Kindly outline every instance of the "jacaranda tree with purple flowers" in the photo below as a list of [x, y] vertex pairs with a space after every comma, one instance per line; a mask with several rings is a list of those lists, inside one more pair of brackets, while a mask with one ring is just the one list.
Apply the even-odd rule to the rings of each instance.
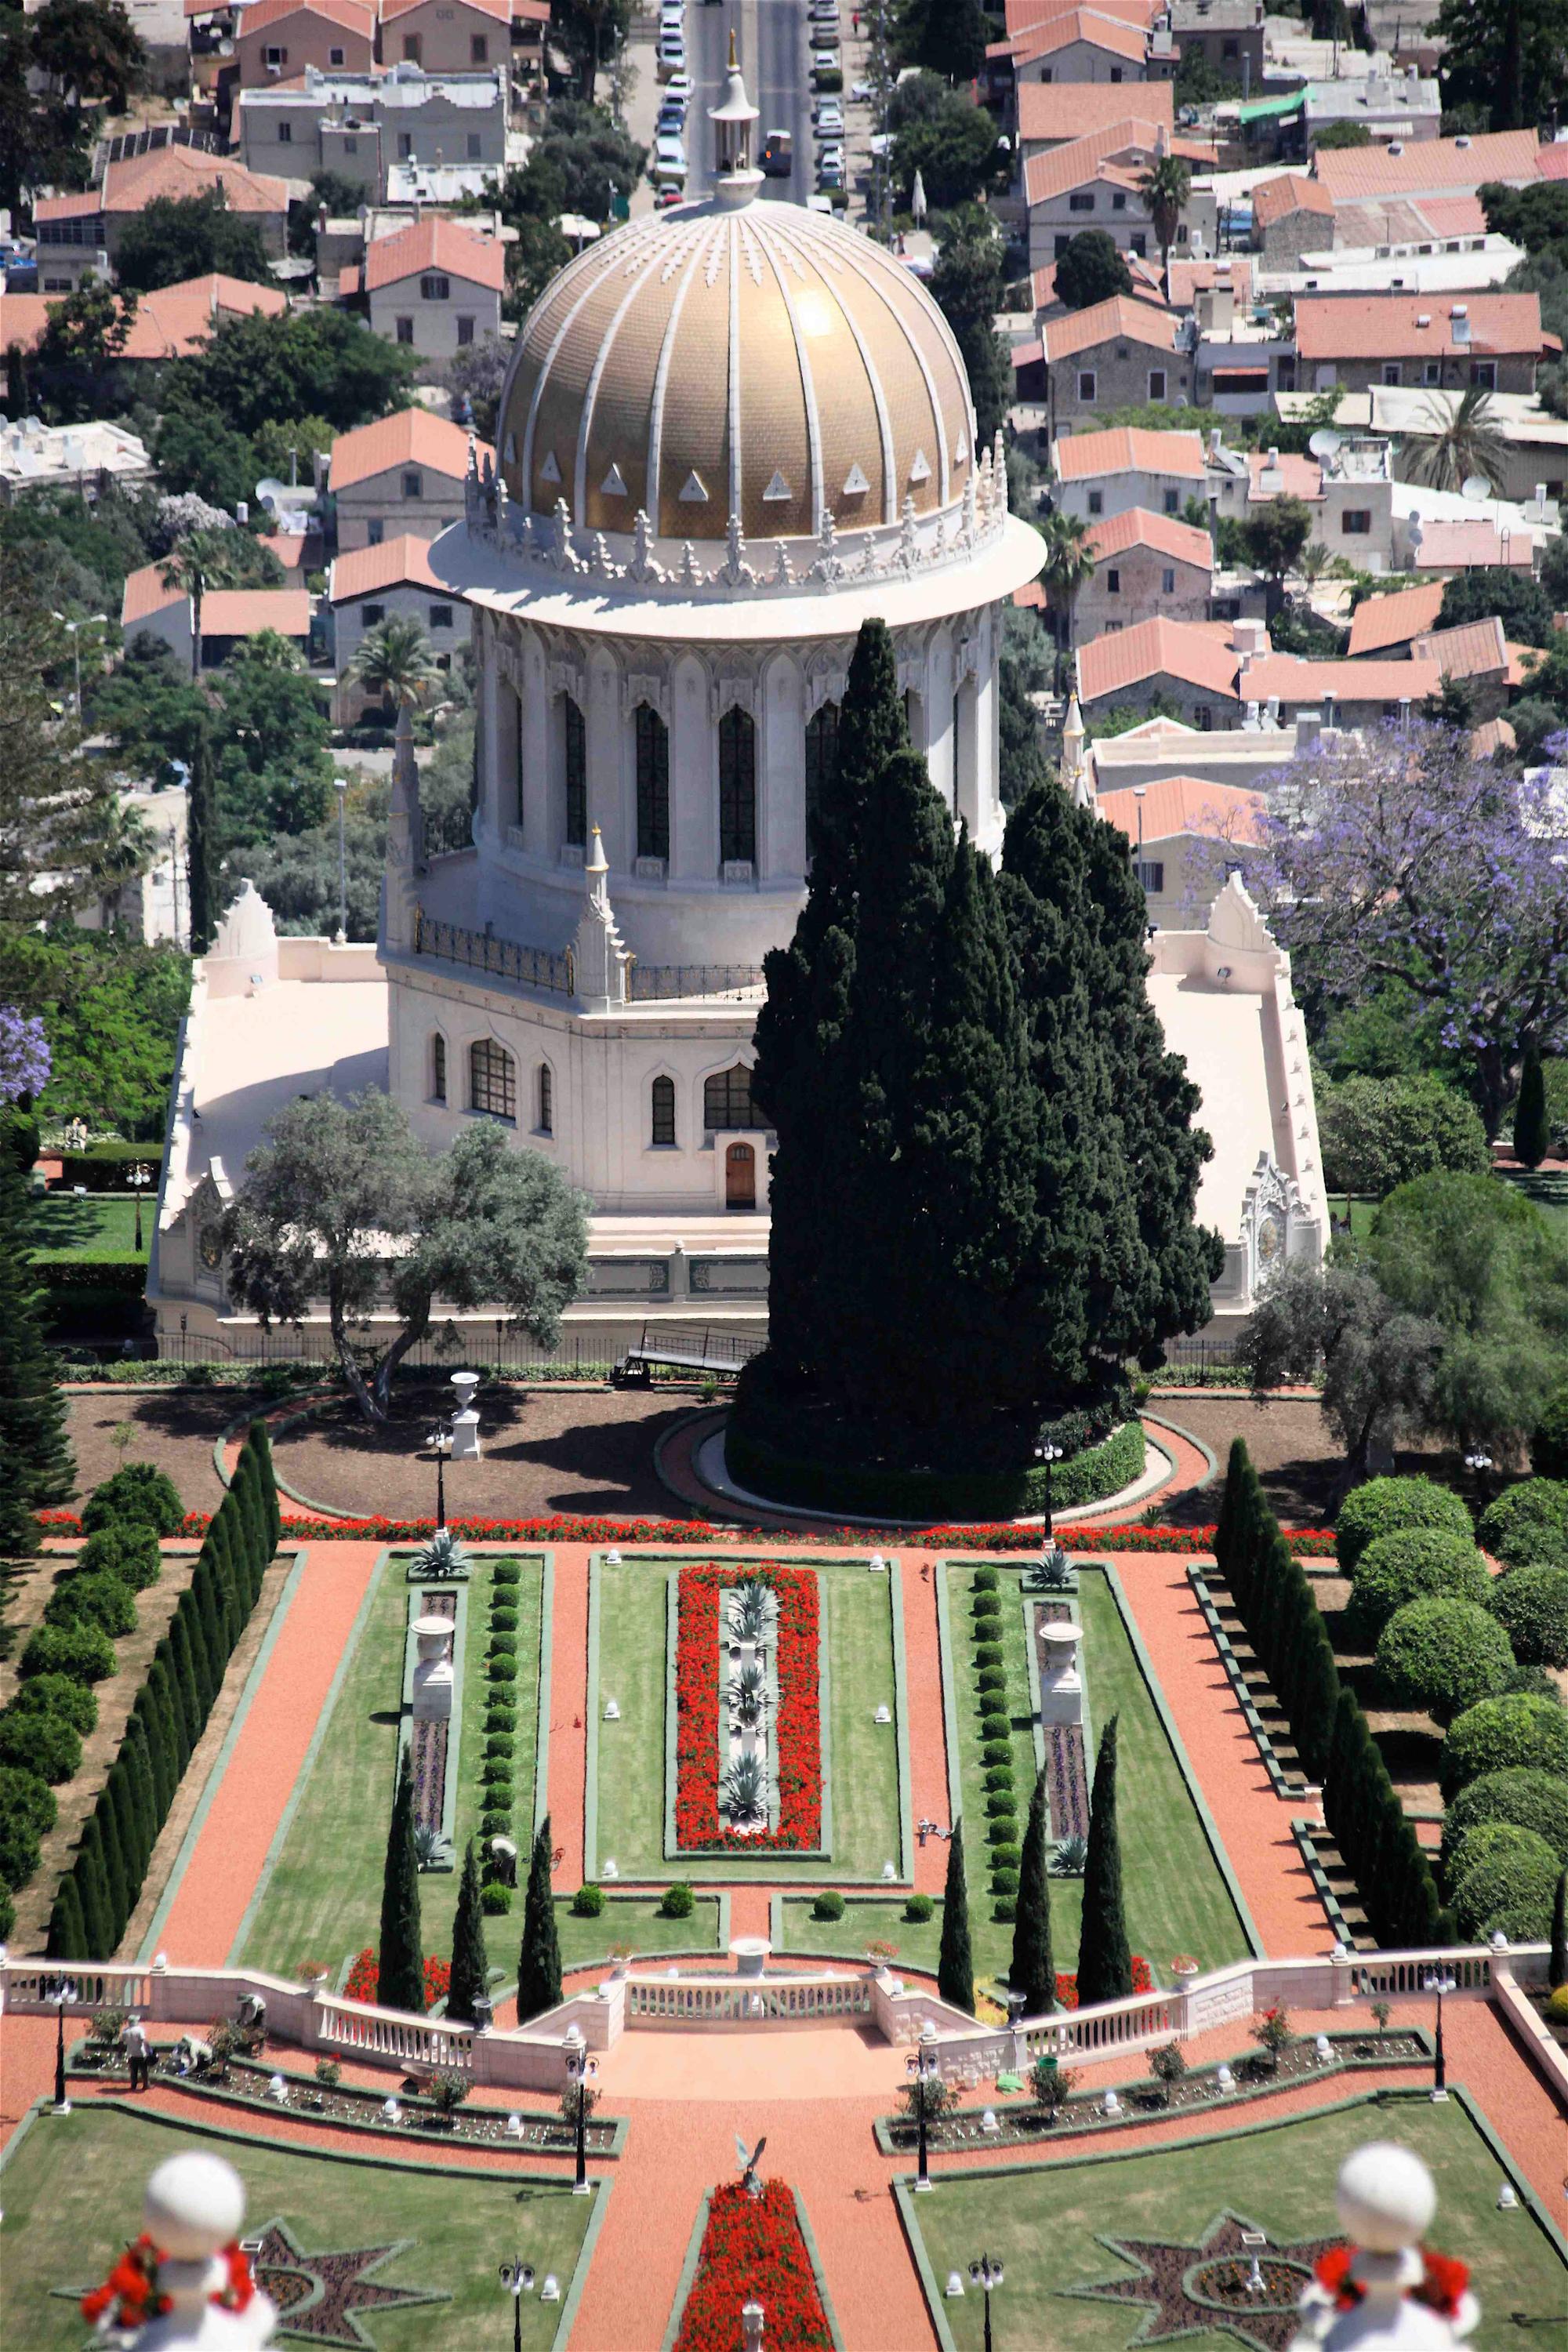
[[1563, 814], [1553, 814], [1545, 788], [1490, 761], [1471, 760], [1463, 733], [1416, 719], [1301, 755], [1275, 781], [1260, 853], [1247, 877], [1282, 940], [1298, 956], [1300, 979], [1344, 1002], [1394, 984], [1441, 1015], [1443, 1040], [1462, 1068], [1490, 1135], [1499, 1131], [1526, 1050], [1533, 1044], [1545, 1059], [1568, 1050], [1568, 880]]
[[52, 1066], [41, 1016], [23, 1014], [15, 1005], [0, 1004], [0, 1103], [12, 1104], [37, 1097], [47, 1081]]

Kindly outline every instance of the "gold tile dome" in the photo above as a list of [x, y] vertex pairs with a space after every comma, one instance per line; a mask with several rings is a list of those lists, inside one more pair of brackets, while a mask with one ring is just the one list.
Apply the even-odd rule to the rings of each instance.
[[578, 531], [631, 534], [640, 511], [657, 539], [722, 542], [733, 514], [750, 541], [816, 539], [829, 513], [837, 530], [876, 530], [961, 506], [975, 464], [974, 423], [963, 359], [938, 307], [910, 271], [878, 245], [827, 215], [779, 203], [688, 206], [626, 225], [582, 253], [553, 280], [521, 328], [503, 397], [497, 443], [508, 496], [521, 512], [551, 517], [564, 500]]

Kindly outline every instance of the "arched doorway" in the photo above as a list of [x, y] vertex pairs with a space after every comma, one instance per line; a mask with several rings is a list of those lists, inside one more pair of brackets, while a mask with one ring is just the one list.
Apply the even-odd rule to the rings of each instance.
[[727, 1211], [753, 1211], [756, 1206], [756, 1170], [753, 1146], [745, 1142], [732, 1142], [727, 1147], [725, 1163], [725, 1203]]

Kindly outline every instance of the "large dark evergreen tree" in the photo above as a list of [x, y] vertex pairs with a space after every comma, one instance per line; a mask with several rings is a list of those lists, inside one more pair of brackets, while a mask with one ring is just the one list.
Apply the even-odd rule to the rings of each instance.
[[969, 2014], [974, 2013], [973, 1970], [964, 1860], [963, 1822], [959, 1820], [952, 1826], [948, 1854], [938, 1967], [938, 1990], [943, 2000]]
[[386, 1847], [380, 1925], [378, 2002], [381, 2006], [420, 2014], [425, 2009], [425, 1995], [417, 1854], [415, 1837], [414, 1792], [410, 1755], [407, 1747], [403, 1749]]
[[1514, 1118], [1513, 1139], [1515, 1159], [1527, 1167], [1537, 1168], [1545, 1156], [1551, 1142], [1551, 1131], [1547, 1115], [1543, 1071], [1539, 1047], [1532, 1043], [1525, 1053]]
[[525, 1898], [524, 1920], [519, 1966], [518, 2020], [521, 2024], [559, 2004], [563, 1997], [561, 1959], [552, 1887], [552, 1856], [550, 1819], [547, 1814], [535, 1837]]
[[454, 1924], [451, 1966], [446, 2013], [449, 2019], [473, 2023], [477, 2002], [488, 1992], [488, 1961], [485, 1945], [479, 1875], [472, 1840], [466, 1848]]
[[0, 1557], [18, 1558], [37, 1552], [40, 1541], [37, 1510], [65, 1501], [74, 1489], [73, 1464], [65, 1434], [66, 1404], [57, 1383], [56, 1361], [44, 1342], [40, 1318], [42, 1297], [31, 1265], [32, 1220], [29, 1195], [9, 1151], [0, 1152]]
[[1021, 1853], [1016, 1921], [1008, 1982], [1011, 1992], [1024, 1996], [1024, 2016], [1031, 2018], [1050, 2012], [1056, 2005], [1056, 1975], [1052, 1945], [1047, 1865], [1046, 1777], [1043, 1771], [1037, 1777], [1026, 1821]]
[[1117, 1811], [1118, 1717], [1112, 1716], [1101, 1732], [1091, 1797], [1090, 1823], [1085, 1870], [1078, 1978], [1079, 2006], [1085, 2007], [1132, 1994], [1131, 1958], [1125, 1920]]

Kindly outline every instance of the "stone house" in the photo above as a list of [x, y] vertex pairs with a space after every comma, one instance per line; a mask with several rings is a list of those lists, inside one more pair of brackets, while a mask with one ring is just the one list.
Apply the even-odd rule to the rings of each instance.
[[1393, 293], [1348, 300], [1331, 296], [1298, 298], [1295, 305], [1298, 380], [1302, 389], [1320, 391], [1339, 385], [1356, 392], [1381, 385], [1534, 394], [1537, 365], [1555, 348], [1543, 338], [1538, 293], [1477, 293], [1460, 299]]
[[287, 247], [288, 191], [283, 178], [259, 174], [228, 157], [184, 146], [169, 146], [107, 164], [101, 184], [80, 193], [37, 200], [35, 210], [40, 293], [64, 295], [75, 290], [88, 271], [103, 279], [106, 264], [110, 274], [124, 226], [157, 197], [179, 201], [220, 191], [226, 206], [253, 221], [270, 257], [282, 257]]
[[299, 76], [309, 67], [323, 72], [343, 71], [369, 75], [374, 61], [376, 24], [374, 9], [363, 0], [258, 0], [241, 14], [234, 43], [239, 89], [265, 88], [270, 81]]
[[[1020, 171], [1032, 156], [1112, 128], [1126, 117], [1129, 102], [1122, 85], [1032, 80], [1019, 84], [1016, 100], [1016, 124]], [[1137, 89], [1136, 104], [1139, 116], [1164, 128], [1168, 137], [1174, 136], [1173, 95], [1169, 82], [1145, 82]]]
[[1418, 714], [1423, 701], [1441, 689], [1442, 673], [1436, 659], [1370, 659], [1310, 661], [1291, 655], [1266, 653], [1246, 662], [1239, 677], [1240, 691], [1248, 703], [1271, 710], [1288, 727], [1304, 711], [1321, 712], [1323, 725], [1348, 729], [1373, 727]]
[[1147, 896], [1149, 918], [1163, 929], [1201, 929], [1229, 869], [1245, 870], [1260, 842], [1268, 797], [1258, 790], [1176, 774], [1144, 784], [1098, 793], [1097, 813], [1124, 835], [1132, 851], [1134, 868]]
[[1145, 77], [1149, 38], [1142, 26], [1086, 7], [1070, 10], [1041, 25], [1033, 34], [1026, 68], [1019, 71], [1019, 79], [1077, 85], [1098, 83], [1111, 85], [1142, 81]]
[[[1088, 227], [1104, 228], [1124, 253], [1143, 257], [1159, 252], [1151, 220], [1140, 193], [1141, 178], [1159, 156], [1173, 152], [1184, 157], [1196, 173], [1213, 163], [1214, 149], [1171, 138], [1163, 124], [1140, 114], [1138, 92], [1131, 93], [1128, 119], [1069, 142], [1037, 152], [1024, 165], [1024, 201], [1027, 212], [1029, 267], [1036, 270], [1059, 258], [1073, 236]], [[1184, 254], [1195, 235], [1213, 251], [1216, 240], [1217, 209], [1212, 191], [1195, 183], [1177, 230], [1173, 251]]]
[[1152, 402], [1185, 404], [1192, 395], [1192, 363], [1177, 318], [1142, 300], [1121, 295], [1049, 320], [1041, 328], [1042, 356], [1047, 366], [1050, 425], [1053, 435], [1071, 430], [1080, 422], [1124, 406]]
[[1058, 437], [1051, 446], [1052, 465], [1057, 482], [1055, 503], [1060, 510], [1090, 521], [1134, 508], [1180, 518], [1189, 499], [1205, 495], [1205, 446], [1200, 434], [1124, 427]]
[[1169, 516], [1133, 507], [1095, 522], [1087, 533], [1096, 569], [1078, 593], [1073, 614], [1073, 635], [1079, 642], [1125, 630], [1157, 615], [1188, 623], [1207, 620], [1213, 575], [1213, 549], [1208, 532]]
[[436, 579], [429, 563], [427, 541], [406, 533], [339, 555], [329, 572], [328, 595], [332, 616], [333, 660], [337, 677], [333, 719], [340, 726], [352, 726], [361, 719], [372, 698], [346, 677], [364, 635], [390, 617], [411, 618], [426, 633], [439, 668], [448, 668], [457, 648], [468, 643], [471, 614], [468, 605]]
[[1241, 84], [1244, 91], [1256, 96], [1261, 89], [1265, 39], [1264, 0], [1172, 0], [1171, 30], [1183, 58], [1196, 50], [1214, 71]]
[[427, 75], [415, 65], [396, 64], [387, 73], [328, 75], [308, 67], [303, 75], [240, 92], [237, 109], [241, 152], [247, 165], [302, 181], [326, 170], [367, 191], [367, 201], [385, 197], [388, 173], [398, 165], [462, 165], [500, 173], [506, 163], [508, 70], [504, 66], [459, 74]]
[[506, 259], [501, 245], [441, 215], [430, 215], [395, 235], [376, 238], [367, 247], [362, 269], [340, 273], [339, 297], [363, 290], [373, 331], [387, 340], [410, 346], [423, 356], [443, 359], [500, 332]]
[[1224, 629], [1157, 616], [1080, 645], [1076, 655], [1079, 701], [1087, 720], [1103, 717], [1115, 709], [1151, 710], [1158, 700], [1183, 720], [1203, 730], [1239, 728], [1243, 713], [1237, 686], [1239, 662]]
[[[268, 590], [208, 590], [202, 601], [201, 668], [220, 667], [239, 642], [269, 631], [284, 638], [303, 655], [309, 650], [312, 599], [303, 588]], [[153, 563], [129, 573], [123, 586], [121, 626], [126, 645], [145, 635], [166, 645], [183, 669], [189, 672], [193, 652], [194, 608], [189, 593], [164, 583], [159, 564]]]
[[462, 517], [470, 439], [463, 428], [425, 409], [414, 406], [339, 436], [332, 446], [325, 485], [335, 503], [339, 552], [372, 545], [405, 534], [430, 541]]
[[408, 61], [433, 74], [464, 73], [509, 63], [512, 37], [510, 0], [380, 0], [381, 55], [384, 67]]
[[1262, 255], [1267, 268], [1288, 268], [1304, 253], [1333, 246], [1335, 207], [1332, 194], [1321, 183], [1300, 173], [1289, 173], [1258, 183], [1252, 192], [1254, 248]]

